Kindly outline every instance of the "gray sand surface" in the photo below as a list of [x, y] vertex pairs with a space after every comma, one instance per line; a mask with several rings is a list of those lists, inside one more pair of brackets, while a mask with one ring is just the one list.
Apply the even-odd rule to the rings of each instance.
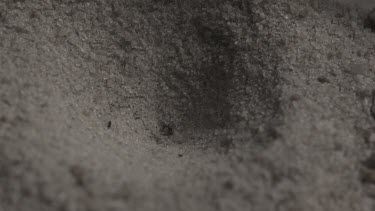
[[375, 159], [370, 159], [375, 149], [375, 121], [371, 115], [372, 95], [375, 79], [375, 33], [363, 24], [375, 1], [360, 1], [292, 0], [209, 0], [205, 1], [153, 0], [1, 0], [0, 5], [0, 211], [180, 211], [243, 211], [247, 210], [262, 211], [370, 211], [375, 209]]

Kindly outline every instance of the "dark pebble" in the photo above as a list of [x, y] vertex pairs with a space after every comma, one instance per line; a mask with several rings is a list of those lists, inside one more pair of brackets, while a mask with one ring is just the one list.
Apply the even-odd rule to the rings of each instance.
[[172, 136], [174, 133], [173, 125], [172, 123], [168, 124], [163, 123], [160, 128], [160, 134], [164, 136]]
[[225, 181], [223, 184], [223, 188], [227, 190], [231, 190], [235, 187], [234, 186], [233, 182], [229, 181]]
[[317, 78], [318, 82], [323, 83], [330, 83], [330, 80], [327, 78], [323, 76], [321, 76]]

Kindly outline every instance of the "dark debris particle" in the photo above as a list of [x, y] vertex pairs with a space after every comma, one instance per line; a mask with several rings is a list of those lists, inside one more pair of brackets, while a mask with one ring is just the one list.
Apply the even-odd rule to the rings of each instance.
[[366, 167], [366, 168], [375, 170], [375, 154], [374, 152], [371, 156], [361, 163]]
[[295, 102], [300, 100], [302, 98], [298, 95], [294, 95], [296, 94], [292, 95], [291, 95], [289, 99], [290, 101]]
[[359, 130], [358, 130], [360, 134], [361, 134], [363, 138], [365, 143], [368, 144], [372, 145], [371, 146], [375, 144], [375, 127], [372, 127], [365, 129], [361, 131]]
[[238, 155], [237, 157], [236, 155], [236, 160], [239, 164], [240, 163], [244, 162], [244, 158], [243, 157]]
[[74, 165], [72, 166], [71, 166], [69, 170], [71, 174], [75, 180], [77, 186], [84, 186], [85, 182], [84, 180], [85, 174], [85, 172], [82, 166], [78, 165]]
[[366, 144], [370, 144], [371, 143], [370, 139], [371, 141], [371, 132], [369, 131], [364, 130], [360, 132], [362, 133], [361, 134], [363, 138], [363, 139]]
[[151, 133], [151, 136], [150, 136], [152, 140], [154, 140], [156, 144], [161, 144], [162, 143], [162, 139], [157, 135], [153, 133]]
[[233, 146], [233, 140], [230, 138], [226, 138], [220, 141], [220, 146], [224, 148], [229, 148]]
[[10, 100], [4, 99], [1, 100], [1, 101], [8, 106], [9, 106], [13, 105], [8, 101]]
[[360, 173], [361, 178], [360, 178], [362, 183], [368, 183], [375, 184], [375, 153], [374, 153], [370, 155], [366, 160], [362, 162], [363, 168], [362, 167]]
[[276, 130], [277, 129], [273, 127], [269, 127], [268, 129], [267, 127], [266, 134], [267, 132], [267, 137], [268, 137], [274, 140], [275, 139], [281, 138], [281, 134]]
[[178, 154], [178, 157], [183, 157], [183, 154]]
[[112, 125], [112, 122], [110, 120], [107, 124], [107, 128], [110, 129]]
[[118, 43], [119, 47], [123, 50], [129, 50], [131, 47], [132, 43], [126, 39], [125, 38], [121, 38], [119, 42]]
[[7, 26], [4, 28], [10, 29], [8, 30], [13, 30], [15, 32], [19, 34], [28, 34], [29, 32], [29, 31], [21, 27], [17, 26]]
[[367, 98], [370, 99], [372, 95], [371, 91], [367, 89], [357, 89], [359, 90], [355, 90], [355, 93], [357, 97], [361, 100], [363, 100]]
[[327, 59], [330, 60], [332, 60], [334, 58], [334, 54], [331, 52], [330, 51], [327, 55]]
[[371, 116], [375, 119], [375, 90], [373, 90], [372, 93], [372, 103], [370, 108], [370, 112]]
[[7, 120], [8, 119], [4, 116], [1, 116], [0, 119], [0, 123], [5, 123]]
[[221, 140], [220, 140], [219, 144], [220, 144], [221, 151], [225, 153], [226, 155], [229, 151], [229, 150], [235, 147], [234, 143], [232, 138], [225, 138]]
[[30, 14], [30, 18], [33, 19], [38, 18], [38, 15], [36, 11], [32, 11]]
[[362, 169], [360, 179], [362, 183], [368, 183], [375, 184], [375, 170], [371, 169]]
[[327, 78], [323, 76], [321, 76], [317, 78], [317, 81], [321, 83], [330, 83], [330, 80]]
[[173, 123], [162, 123], [160, 127], [160, 130], [159, 131], [161, 135], [166, 136], [172, 136], [174, 133]]
[[366, 19], [365, 18], [365, 22], [364, 24], [366, 28], [370, 28], [374, 33], [375, 31], [375, 9], [373, 9], [368, 15]]
[[222, 184], [222, 185], [224, 189], [229, 190], [233, 190], [234, 186], [233, 182], [229, 180], [228, 180], [226, 181]]
[[0, 12], [0, 23], [2, 23], [6, 22], [6, 18], [4, 14]]

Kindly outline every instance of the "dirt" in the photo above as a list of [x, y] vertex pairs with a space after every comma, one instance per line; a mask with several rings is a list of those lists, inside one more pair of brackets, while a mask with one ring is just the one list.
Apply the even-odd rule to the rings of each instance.
[[0, 5], [0, 211], [36, 211], [209, 210], [305, 210], [309, 211], [328, 210], [374, 210], [375, 194], [374, 158], [375, 152], [375, 129], [373, 115], [373, 93], [375, 77], [375, 33], [368, 23], [374, 3], [370, 1], [281, 0], [277, 1], [261, 0], [182, 1], [160, 0], [74, 0], [44, 1], [4, 0]]

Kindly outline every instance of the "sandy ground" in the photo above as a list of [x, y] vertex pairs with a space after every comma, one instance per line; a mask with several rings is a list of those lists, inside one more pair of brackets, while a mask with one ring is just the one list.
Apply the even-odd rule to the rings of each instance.
[[371, 159], [375, 144], [375, 123], [370, 111], [375, 78], [375, 34], [363, 24], [371, 6], [371, 1], [358, 1], [359, 6], [325, 1], [283, 0], [274, 1], [266, 0], [179, 1], [165, 0], [29, 0], [5, 0], [0, 2], [0, 211], [59, 211], [188, 210], [321, 211], [374, 211], [375, 187], [375, 158]]

